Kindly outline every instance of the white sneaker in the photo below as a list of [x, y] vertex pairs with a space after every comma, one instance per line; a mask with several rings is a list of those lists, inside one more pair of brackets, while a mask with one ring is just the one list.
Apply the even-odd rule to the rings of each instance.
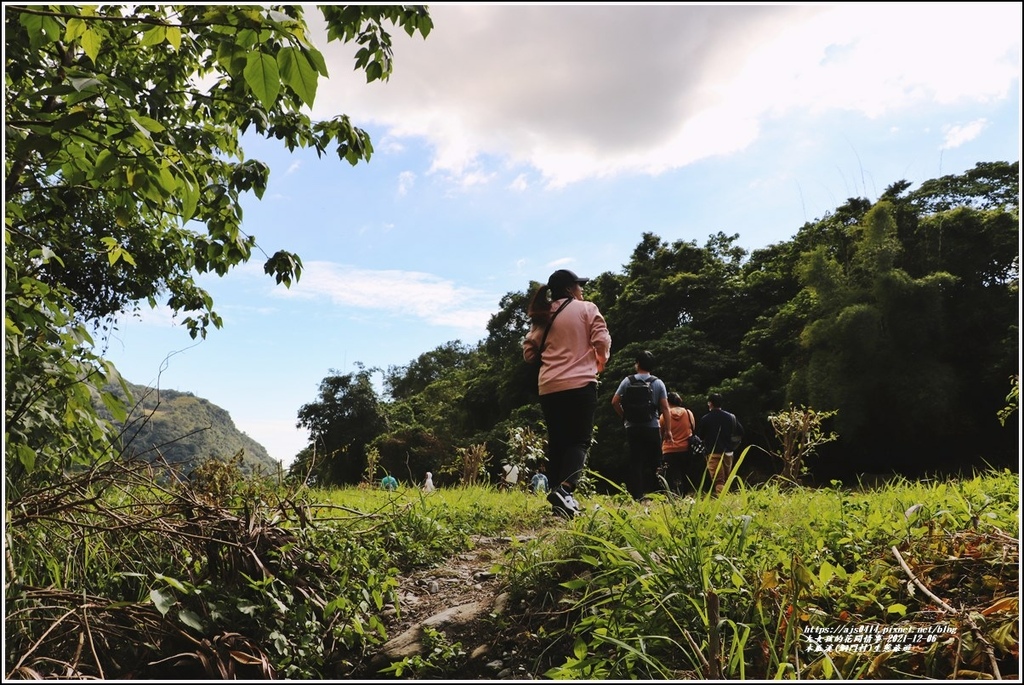
[[558, 487], [550, 492], [546, 499], [552, 504], [554, 513], [568, 518], [572, 518], [578, 513], [580, 513], [580, 507], [574, 498], [561, 487]]

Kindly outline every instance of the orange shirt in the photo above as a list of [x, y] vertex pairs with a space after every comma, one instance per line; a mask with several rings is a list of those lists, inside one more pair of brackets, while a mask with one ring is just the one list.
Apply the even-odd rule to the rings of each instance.
[[671, 406], [668, 415], [662, 414], [659, 420], [663, 427], [668, 421], [668, 438], [662, 442], [662, 453], [689, 451], [689, 439], [693, 432], [694, 427], [692, 414], [687, 408]]

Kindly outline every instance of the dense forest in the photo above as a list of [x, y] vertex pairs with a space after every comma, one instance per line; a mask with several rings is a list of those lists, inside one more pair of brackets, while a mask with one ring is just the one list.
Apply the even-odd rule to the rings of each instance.
[[[702, 246], [693, 241], [668, 242], [646, 232], [619, 273], [601, 273], [585, 287], [585, 297], [600, 306], [614, 341], [611, 361], [601, 377], [595, 439], [588, 466], [611, 483], [621, 482], [627, 454], [623, 429], [609, 402], [616, 385], [632, 371], [635, 352], [650, 349], [658, 361], [655, 372], [700, 417], [706, 410], [706, 394], [719, 391], [744, 424], [749, 451], [741, 475], [753, 482], [780, 472], [779, 443], [769, 418], [792, 407], [833, 413], [826, 426], [838, 439], [820, 446], [806, 464], [804, 482], [847, 480], [864, 473], [916, 477], [1019, 464], [1019, 416], [1004, 409], [1015, 405], [1019, 376], [1019, 162], [980, 163], [966, 173], [929, 180], [913, 191], [905, 180], [891, 184], [876, 202], [854, 197], [821, 219], [802, 225], [792, 239], [749, 252], [737, 246], [741, 233], [716, 233]], [[520, 350], [527, 329], [526, 304], [538, 282], [504, 296], [483, 340], [471, 346], [457, 339], [425, 352], [405, 366], [332, 373], [321, 382], [318, 397], [298, 410], [298, 424], [310, 430], [311, 444], [296, 458], [290, 473], [324, 483], [351, 484], [386, 471], [413, 482], [430, 470], [439, 484], [466, 480], [463, 455], [475, 452], [482, 472], [497, 473], [504, 462], [524, 459], [523, 440], [535, 446], [544, 432], [534, 384]], [[383, 397], [375, 389], [374, 374], [383, 374]]]

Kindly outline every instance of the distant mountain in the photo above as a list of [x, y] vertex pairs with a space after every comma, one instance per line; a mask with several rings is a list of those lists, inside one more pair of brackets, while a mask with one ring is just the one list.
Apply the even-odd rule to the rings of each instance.
[[[227, 462], [241, 451], [242, 456], [241, 470], [247, 474], [260, 473], [266, 475], [277, 474], [282, 465], [270, 456], [266, 449], [252, 438], [236, 428], [228, 412], [206, 400], [188, 392], [152, 388], [127, 383], [135, 402], [127, 404], [129, 415], [122, 427], [122, 444], [124, 453], [139, 456], [152, 461], [160, 456], [170, 464], [181, 464], [186, 473], [211, 457]], [[117, 386], [114, 392], [123, 398], [123, 394]]]

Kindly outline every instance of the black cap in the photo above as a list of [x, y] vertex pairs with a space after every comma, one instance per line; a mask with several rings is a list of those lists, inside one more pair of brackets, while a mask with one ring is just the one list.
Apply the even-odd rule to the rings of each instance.
[[550, 289], [566, 289], [577, 283], [582, 285], [586, 283], [591, 279], [578, 277], [574, 272], [566, 269], [561, 269], [552, 273], [548, 280], [547, 284]]

